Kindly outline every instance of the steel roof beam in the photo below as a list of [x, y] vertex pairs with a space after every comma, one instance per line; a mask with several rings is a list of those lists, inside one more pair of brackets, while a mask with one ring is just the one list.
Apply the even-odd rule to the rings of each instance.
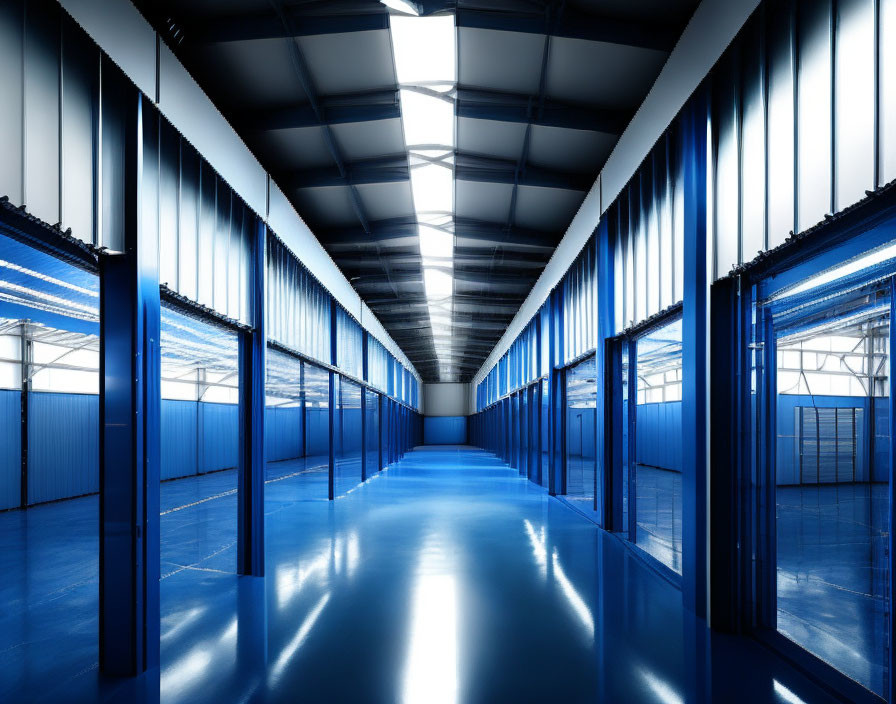
[[353, 186], [369, 184], [403, 182], [408, 182], [410, 177], [407, 154], [403, 153], [393, 155], [360, 160], [353, 162], [344, 162], [341, 167], [320, 167], [292, 172], [285, 177], [284, 181], [288, 188], [294, 189], [343, 186]]
[[[526, 164], [519, 167], [516, 161], [481, 156], [464, 152], [456, 152], [454, 171], [456, 180], [509, 184], [580, 191], [584, 192], [590, 189], [593, 180], [589, 175], [566, 173]], [[302, 170], [285, 175], [283, 181], [289, 189], [363, 185], [367, 184], [403, 182], [410, 179], [410, 170], [405, 153], [350, 162], [343, 162], [340, 166]]]
[[458, 117], [537, 125], [587, 131], [594, 131], [620, 136], [632, 115], [621, 111], [586, 107], [545, 98], [539, 106], [537, 96], [466, 88], [457, 88], [456, 112]]
[[320, 97], [316, 100], [321, 121], [310, 103], [302, 103], [290, 107], [246, 113], [237, 117], [237, 121], [241, 128], [251, 131], [261, 131], [318, 127], [322, 123], [330, 125], [356, 123], [400, 118], [400, 105], [397, 90], [379, 90], [347, 95]]
[[[592, 14], [566, 6], [550, 30], [550, 36], [599, 42], [669, 52], [674, 48], [680, 33], [680, 28], [652, 23], [626, 21]], [[547, 31], [543, 10], [534, 8], [529, 12], [522, 5], [519, 9], [493, 10], [458, 7], [456, 13], [457, 28], [470, 28], [544, 35]]]
[[[500, 223], [482, 221], [470, 218], [456, 218], [454, 224], [454, 232], [456, 239], [456, 250], [464, 250], [471, 256], [479, 249], [498, 247], [503, 248], [526, 247], [543, 249], [547, 253], [552, 250], [559, 240], [559, 233], [517, 227], [509, 228]], [[371, 247], [390, 241], [416, 237], [418, 228], [415, 215], [399, 218], [373, 221], [369, 222], [369, 234], [361, 228], [342, 228], [317, 231], [317, 236], [328, 248], [345, 247]], [[470, 243], [482, 243], [482, 248]]]
[[518, 171], [516, 162], [511, 160], [498, 159], [463, 153], [459, 152], [456, 156], [455, 173], [456, 180], [497, 183], [569, 190], [587, 192], [593, 184], [593, 178], [589, 175], [565, 173], [527, 164]]
[[311, 14], [300, 6], [284, 7], [284, 13], [293, 25], [287, 28], [276, 15], [269, 13], [248, 13], [183, 21], [183, 31], [188, 41], [195, 43], [221, 43], [267, 39], [281, 39], [320, 35], [383, 30], [389, 30], [389, 15], [384, 5], [364, 0], [349, 3], [343, 2], [334, 3], [321, 14]]

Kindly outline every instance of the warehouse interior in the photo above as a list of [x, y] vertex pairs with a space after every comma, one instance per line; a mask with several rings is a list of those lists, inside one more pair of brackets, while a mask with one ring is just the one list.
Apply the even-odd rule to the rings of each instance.
[[2, 702], [648, 702], [894, 702], [894, 385], [890, 367], [896, 269], [896, 0], [5, 0], [0, 3], [0, 678]]

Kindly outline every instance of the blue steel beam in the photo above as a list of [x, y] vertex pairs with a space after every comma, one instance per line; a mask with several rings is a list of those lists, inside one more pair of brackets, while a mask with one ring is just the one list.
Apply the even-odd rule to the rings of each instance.
[[457, 117], [527, 124], [535, 124], [544, 126], [587, 131], [594, 131], [617, 135], [621, 134], [632, 115], [620, 111], [581, 106], [545, 98], [539, 100], [537, 96], [533, 96], [459, 87], [457, 91], [456, 110]]
[[684, 217], [684, 282], [682, 336], [683, 391], [682, 400], [682, 463], [683, 467], [682, 486], [682, 590], [685, 607], [700, 618], [707, 618], [707, 547], [708, 441], [708, 351], [709, 275], [706, 252], [709, 245], [706, 222], [707, 99], [705, 89], [698, 89], [685, 109], [682, 124], [682, 141]]
[[[458, 151], [455, 155], [455, 178], [459, 180], [508, 184], [583, 191], [589, 190], [593, 184], [593, 177], [587, 174], [566, 173], [504, 159], [494, 158]], [[348, 162], [342, 162], [335, 167], [302, 170], [286, 174], [282, 180], [286, 187], [294, 189], [322, 187], [351, 186], [380, 183], [407, 182], [411, 176], [405, 153]]]
[[[550, 36], [584, 40], [670, 52], [677, 42], [680, 32], [672, 26], [639, 21], [635, 22], [615, 19], [581, 11], [567, 6], [563, 8], [557, 22], [550, 27]], [[518, 3], [519, 9], [491, 10], [463, 7], [458, 7], [456, 13], [456, 27], [469, 28], [546, 35], [543, 10], [537, 8], [527, 11], [533, 5]]]
[[[309, 14], [300, 6], [284, 8], [292, 25], [287, 27], [269, 13], [248, 13], [184, 22], [182, 28], [187, 41], [194, 43], [215, 43], [310, 36], [329, 34], [384, 30], [389, 28], [388, 14], [385, 7], [374, 0], [360, 0], [351, 3], [337, 2], [323, 14]], [[550, 30], [552, 36], [577, 39], [670, 52], [679, 38], [679, 28], [656, 23], [627, 21], [594, 14], [564, 6], [560, 19]], [[455, 10], [457, 27], [544, 35], [546, 31], [541, 8], [528, 3], [506, 3], [503, 9], [481, 9], [464, 4]], [[423, 15], [450, 9], [452, 4], [440, 0], [420, 3]], [[560, 7], [559, 2], [549, 6]]]
[[[457, 117], [545, 126], [620, 135], [632, 116], [629, 112], [577, 105], [548, 98], [539, 101], [536, 96], [458, 87], [455, 103]], [[389, 89], [323, 97], [317, 98], [324, 124], [339, 124], [374, 121], [400, 118], [400, 106], [397, 89]], [[241, 114], [236, 119], [242, 130], [259, 131], [320, 126], [312, 103], [301, 103], [293, 106]]]
[[[335, 409], [337, 397], [337, 375], [332, 368], [328, 371], [328, 494], [328, 500], [334, 500], [334, 485], [336, 464], [335, 431]], [[330, 364], [334, 367], [338, 364], [337, 311], [335, 300], [330, 302], [330, 317], [329, 321], [330, 331]]]
[[264, 470], [265, 359], [266, 345], [264, 318], [267, 227], [260, 219], [255, 222], [254, 242], [250, 252], [250, 304], [252, 312], [253, 329], [239, 333], [239, 406], [238, 527], [238, 574], [264, 577]]
[[143, 217], [158, 200], [158, 116], [134, 89], [126, 97], [124, 181], [124, 253], [100, 256], [100, 559], [99, 640], [101, 672], [114, 676], [133, 676], [158, 666], [160, 617], [159, 594], [160, 564], [159, 501], [161, 363], [160, 359], [160, 294], [158, 268], [159, 244], [157, 224]]
[[389, 17], [386, 9], [383, 5], [365, 0], [349, 3], [344, 1], [332, 3], [325, 14], [309, 14], [299, 6], [283, 8], [292, 26], [284, 26], [277, 16], [265, 12], [240, 14], [190, 21], [183, 23], [183, 32], [188, 42], [195, 43], [219, 43], [271, 39], [384, 30], [389, 30]]
[[302, 128], [319, 126], [323, 122], [330, 125], [396, 119], [400, 119], [400, 104], [397, 90], [391, 89], [317, 98], [318, 113], [310, 102], [276, 109], [243, 113], [237, 117], [237, 122], [241, 128], [250, 131], [259, 131]]
[[[515, 227], [509, 228], [501, 223], [483, 221], [461, 217], [454, 220], [454, 233], [457, 240], [466, 240], [508, 247], [521, 246], [548, 249], [552, 251], [561, 238], [561, 233]], [[327, 246], [376, 244], [404, 238], [417, 238], [418, 226], [415, 216], [411, 216], [369, 222], [369, 233], [359, 228], [342, 228], [317, 231], [317, 236]]]

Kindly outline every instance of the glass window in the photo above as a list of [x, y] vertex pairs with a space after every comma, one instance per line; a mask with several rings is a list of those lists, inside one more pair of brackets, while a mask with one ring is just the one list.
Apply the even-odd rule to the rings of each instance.
[[772, 323], [776, 382], [771, 400], [776, 420], [774, 482], [775, 499], [776, 630], [882, 697], [887, 689], [888, 610], [888, 535], [890, 439], [889, 434], [889, 391], [890, 277], [896, 270], [892, 247], [886, 247], [832, 271], [828, 271], [764, 302], [762, 314]]

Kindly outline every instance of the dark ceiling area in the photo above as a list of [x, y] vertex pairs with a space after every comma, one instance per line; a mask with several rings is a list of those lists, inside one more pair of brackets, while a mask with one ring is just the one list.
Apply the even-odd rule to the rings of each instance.
[[[656, 78], [697, 4], [697, 0], [582, 0], [578, 1], [470, 0], [415, 2], [420, 14], [449, 13], [455, 16], [457, 55], [454, 152], [453, 289], [450, 325], [433, 331], [424, 284], [417, 224], [410, 183], [411, 163], [406, 149], [390, 32], [390, 10], [377, 0], [293, 1], [278, 0], [136, 0], [138, 6], [266, 168], [364, 300], [427, 381], [470, 381], [503, 333], [543, 269], [617, 141]], [[450, 345], [450, 355], [436, 354], [435, 341]]]

